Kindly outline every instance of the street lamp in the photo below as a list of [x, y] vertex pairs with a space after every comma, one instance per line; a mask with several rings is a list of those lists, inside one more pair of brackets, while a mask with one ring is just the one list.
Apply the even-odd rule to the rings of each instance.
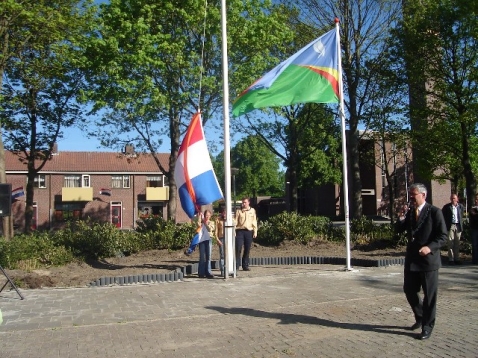
[[233, 176], [233, 191], [234, 209], [234, 214], [236, 210], [236, 182], [235, 178], [238, 173], [239, 173], [239, 169], [237, 168], [232, 167], [231, 169], [230, 167], [232, 178]]

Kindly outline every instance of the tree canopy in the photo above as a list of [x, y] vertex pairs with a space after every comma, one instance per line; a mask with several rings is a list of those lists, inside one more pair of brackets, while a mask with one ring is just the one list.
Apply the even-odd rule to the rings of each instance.
[[[236, 194], [236, 198], [262, 196], [283, 196], [285, 184], [283, 171], [280, 170], [280, 161], [278, 157], [274, 155], [258, 136], [250, 135], [238, 142], [231, 150], [231, 168], [237, 169], [237, 173], [234, 175]], [[224, 186], [224, 167], [223, 152], [215, 157], [214, 166], [220, 184]]]
[[[96, 124], [102, 128], [103, 145], [120, 147], [126, 143], [134, 143], [137, 149], [156, 154], [164, 137], [168, 138], [171, 155], [168, 171], [157, 160], [158, 168], [169, 177], [170, 197], [168, 208], [168, 217], [175, 218], [176, 204], [176, 187], [173, 175], [181, 136], [196, 109], [202, 110], [204, 125], [222, 104], [222, 66], [220, 1], [204, 3], [191, 0], [181, 2], [144, 0], [113, 0], [108, 4], [101, 5], [101, 24], [96, 37], [92, 39], [90, 51], [93, 59], [90, 79], [91, 87], [91, 99], [95, 102], [94, 111], [102, 110], [101, 119]], [[232, 91], [276, 61], [275, 54], [283, 48], [284, 39], [290, 36], [288, 29], [283, 26], [283, 6], [273, 5], [270, 0], [227, 1], [228, 48]]]
[[[35, 3], [7, 1], [2, 3], [3, 7], [0, 30], [3, 41], [0, 73], [1, 77], [0, 85], [2, 104], [0, 118], [3, 130], [4, 146], [15, 153], [26, 166], [28, 173], [26, 196], [25, 230], [29, 232], [32, 215], [34, 177], [39, 172], [50, 157], [54, 144], [62, 135], [62, 130], [72, 125], [82, 117], [81, 90], [84, 83], [84, 71], [85, 64], [84, 49], [85, 41], [91, 33], [94, 9], [89, 2], [73, 0], [59, 0], [47, 2], [41, 1]], [[5, 162], [2, 149], [2, 164]]]

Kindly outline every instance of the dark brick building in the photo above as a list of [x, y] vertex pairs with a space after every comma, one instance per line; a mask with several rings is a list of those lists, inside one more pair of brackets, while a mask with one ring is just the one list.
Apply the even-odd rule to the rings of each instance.
[[[370, 217], [380, 216], [389, 217], [394, 214], [389, 212], [389, 204], [390, 200], [389, 187], [391, 186], [395, 196], [394, 207], [397, 208], [402, 204], [406, 203], [408, 187], [414, 182], [416, 176], [414, 172], [412, 152], [409, 148], [406, 153], [390, 157], [392, 143], [387, 143], [384, 147], [390, 160], [384, 160], [382, 147], [370, 136], [362, 136], [360, 143], [360, 173], [362, 189], [362, 199], [363, 215]], [[320, 187], [310, 188], [300, 188], [298, 195], [298, 213], [325, 216], [336, 218], [343, 216], [343, 185], [329, 184]], [[440, 208], [449, 201], [451, 186], [449, 180], [442, 183], [435, 181], [427, 181], [419, 180], [428, 187], [427, 201]], [[351, 213], [353, 208], [351, 179], [349, 177], [349, 204]], [[388, 182], [384, 171], [387, 166], [389, 173], [393, 173], [392, 182]], [[349, 167], [349, 176], [351, 171]]]

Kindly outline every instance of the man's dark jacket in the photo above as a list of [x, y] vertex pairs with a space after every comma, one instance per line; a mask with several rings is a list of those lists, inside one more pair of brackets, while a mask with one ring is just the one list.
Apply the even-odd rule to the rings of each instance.
[[[447, 230], [448, 232], [450, 229], [452, 224], [453, 212], [452, 203], [447, 203], [449, 204], [444, 205], [442, 209], [442, 212], [444, 217]], [[461, 231], [463, 230], [463, 225], [464, 207], [462, 204], [458, 203], [457, 205], [457, 209], [460, 227]]]
[[[404, 220], [397, 222], [396, 226], [397, 232], [402, 232], [407, 231], [408, 242], [405, 260], [405, 270], [414, 271], [432, 271], [441, 268], [441, 254], [440, 249], [446, 241], [448, 236], [445, 223], [442, 212], [440, 209], [426, 202], [420, 213], [418, 220], [415, 219], [415, 214], [413, 210], [408, 211]], [[424, 257], [419, 254], [419, 250], [424, 246], [428, 246], [432, 252]]]

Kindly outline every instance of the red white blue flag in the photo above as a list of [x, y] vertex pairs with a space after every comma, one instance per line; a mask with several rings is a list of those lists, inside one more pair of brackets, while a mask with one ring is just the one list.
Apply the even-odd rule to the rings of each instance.
[[111, 191], [110, 189], [102, 188], [101, 188], [99, 192], [100, 196], [101, 195], [111, 196]]
[[176, 163], [174, 177], [177, 185], [182, 208], [190, 218], [200, 211], [202, 205], [210, 204], [217, 200], [222, 199], [223, 195], [219, 185], [210, 159], [202, 125], [201, 116], [199, 112], [194, 115], [188, 128], [178, 153], [178, 157]]
[[23, 187], [19, 187], [17, 188], [12, 190], [11, 195], [12, 199], [15, 199], [21, 196], [25, 196]]

